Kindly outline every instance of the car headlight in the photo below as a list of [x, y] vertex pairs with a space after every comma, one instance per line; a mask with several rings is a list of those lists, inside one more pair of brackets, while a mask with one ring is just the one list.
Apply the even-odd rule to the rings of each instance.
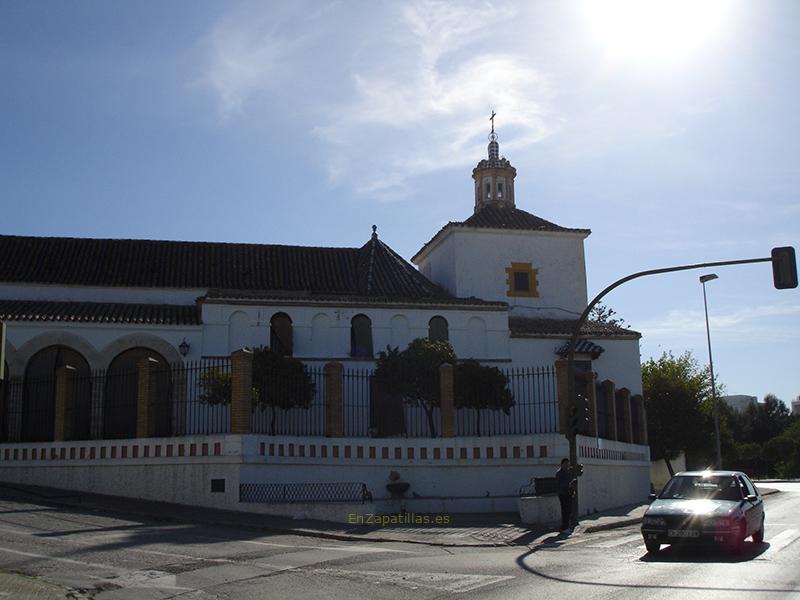
[[662, 517], [649, 516], [645, 516], [643, 520], [643, 525], [647, 526], [666, 527], [666, 520]]

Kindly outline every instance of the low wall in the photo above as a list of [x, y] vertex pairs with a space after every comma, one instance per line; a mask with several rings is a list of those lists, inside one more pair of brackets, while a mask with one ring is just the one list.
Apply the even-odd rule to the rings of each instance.
[[[248, 434], [168, 438], [12, 444], [0, 445], [0, 481], [217, 508], [346, 522], [355, 514], [439, 513], [462, 512], [517, 512], [519, 488], [535, 477], [551, 477], [568, 451], [566, 439], [556, 434], [478, 438], [403, 439], [284, 437]], [[588, 438], [578, 438], [586, 474], [580, 478], [581, 514], [644, 500], [649, 490], [649, 462], [646, 447]], [[363, 503], [260, 504], [239, 502], [239, 483], [335, 483], [348, 481], [365, 483], [374, 501]], [[404, 497], [394, 499], [385, 487], [393, 470], [410, 486]]]

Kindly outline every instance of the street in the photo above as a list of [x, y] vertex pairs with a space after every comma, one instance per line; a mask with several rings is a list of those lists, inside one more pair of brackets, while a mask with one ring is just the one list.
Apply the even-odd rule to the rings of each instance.
[[684, 598], [800, 598], [800, 483], [769, 483], [782, 492], [766, 497], [766, 535], [764, 544], [748, 543], [742, 555], [733, 556], [707, 548], [663, 548], [656, 557], [646, 554], [637, 526], [569, 536], [547, 535], [527, 547], [461, 548], [414, 544], [336, 541], [291, 535], [273, 535], [243, 528], [158, 522], [133, 519], [9, 499], [0, 500], [0, 570], [30, 576], [61, 587], [66, 597], [108, 599], [312, 598], [329, 599], [372, 598], [396, 600], [404, 598], [444, 598], [455, 594], [467, 598]]

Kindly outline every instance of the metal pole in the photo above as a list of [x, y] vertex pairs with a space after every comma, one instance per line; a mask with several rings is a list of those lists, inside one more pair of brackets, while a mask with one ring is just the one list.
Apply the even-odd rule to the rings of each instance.
[[714, 424], [716, 456], [716, 469], [721, 469], [722, 465], [720, 436], [718, 402], [716, 391], [712, 354], [707, 304], [706, 287], [706, 280], [702, 281], [704, 303], [705, 319], [707, 334], [707, 339], [709, 359], [709, 363], [712, 391], [712, 413]]
[[[567, 394], [570, 406], [577, 410], [577, 399], [575, 394], [574, 377], [574, 351], [581, 328], [586, 321], [591, 310], [604, 296], [617, 287], [627, 282], [641, 277], [672, 272], [719, 266], [726, 266], [764, 262], [773, 262], [771, 257], [758, 258], [693, 264], [649, 270], [635, 273], [619, 279], [600, 292], [586, 307], [576, 322], [568, 343], [567, 386]], [[570, 463], [577, 466], [577, 436], [572, 436], [567, 427], [567, 436], [569, 444]], [[573, 498], [573, 513], [576, 525], [578, 521], [578, 493], [576, 485], [576, 492]]]

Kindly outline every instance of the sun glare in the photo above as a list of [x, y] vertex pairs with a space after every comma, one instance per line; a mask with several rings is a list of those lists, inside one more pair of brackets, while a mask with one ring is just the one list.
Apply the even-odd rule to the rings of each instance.
[[731, 0], [587, 0], [582, 7], [590, 37], [601, 46], [608, 59], [649, 65], [678, 63], [699, 53], [705, 46], [719, 38], [725, 27]]

